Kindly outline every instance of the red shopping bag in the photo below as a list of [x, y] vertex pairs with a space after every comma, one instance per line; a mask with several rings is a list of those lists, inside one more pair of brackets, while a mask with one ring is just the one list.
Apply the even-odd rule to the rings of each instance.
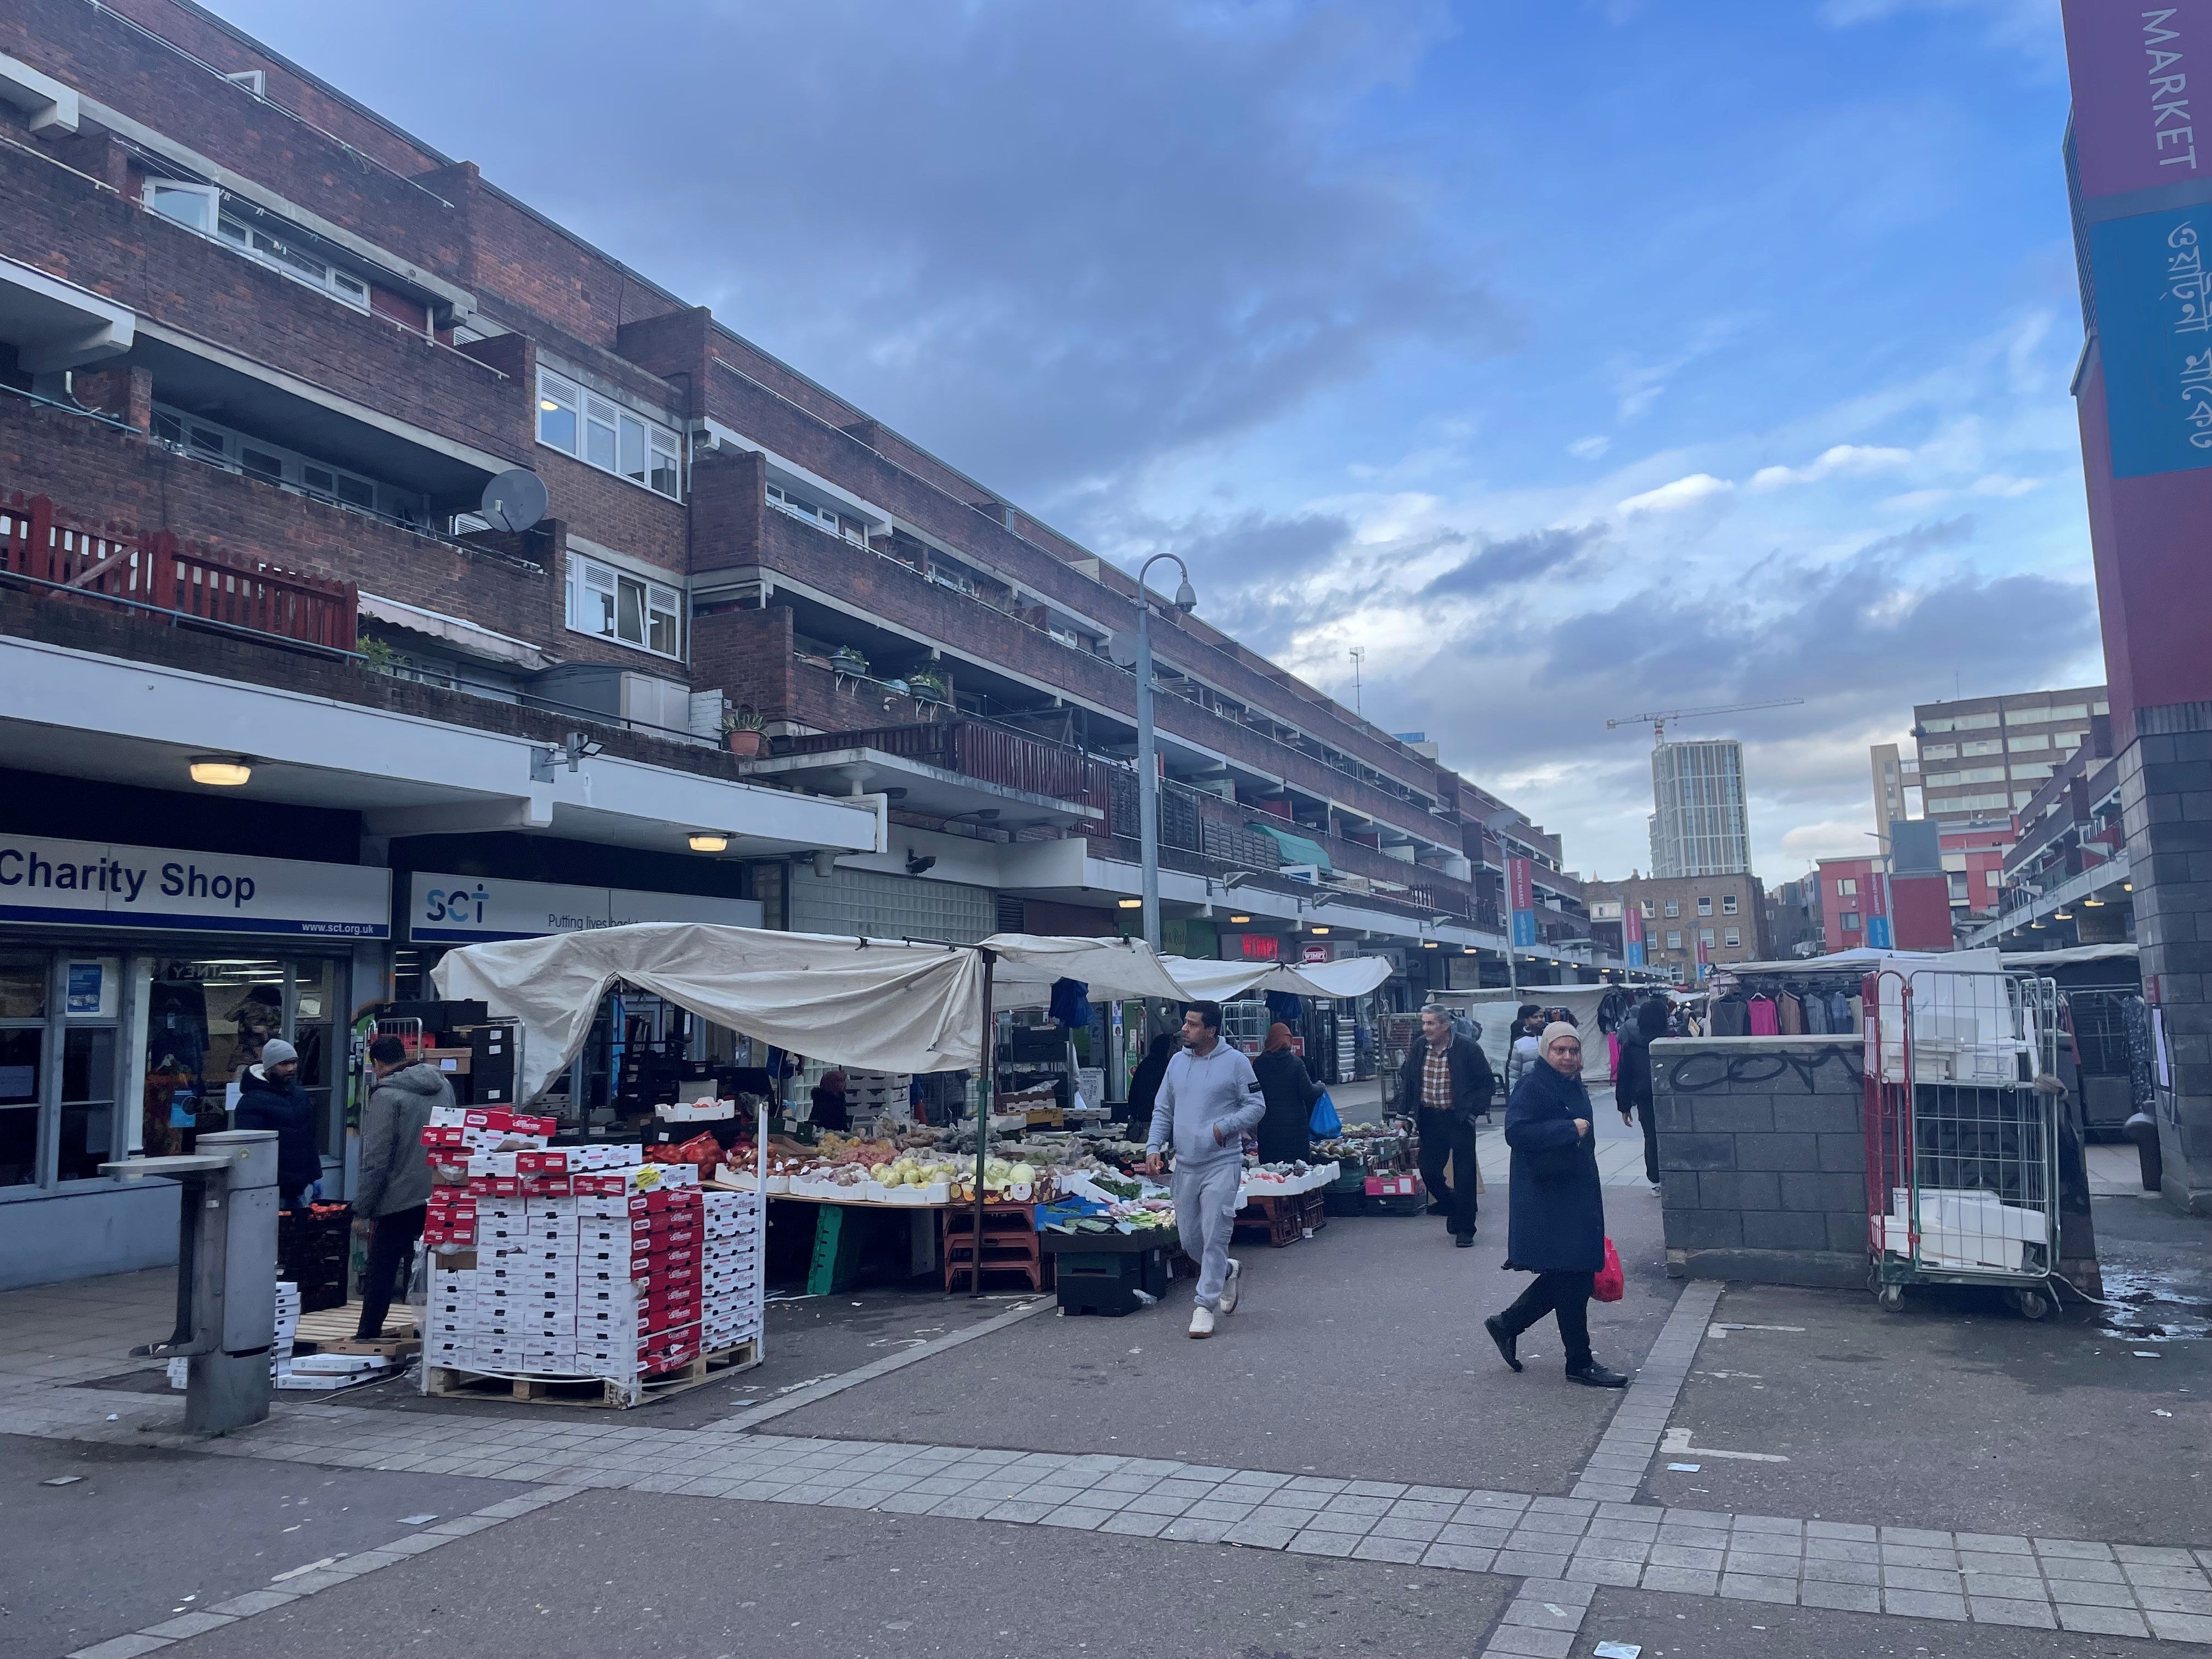
[[1605, 1241], [1604, 1267], [1595, 1275], [1593, 1297], [1598, 1301], [1609, 1303], [1621, 1300], [1625, 1291], [1625, 1277], [1623, 1267], [1613, 1241], [1607, 1237]]

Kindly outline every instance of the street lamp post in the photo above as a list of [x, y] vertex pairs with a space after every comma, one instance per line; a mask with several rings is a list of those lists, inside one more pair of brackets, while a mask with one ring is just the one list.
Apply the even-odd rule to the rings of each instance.
[[1153, 564], [1164, 559], [1176, 564], [1182, 578], [1173, 602], [1185, 614], [1194, 609], [1197, 599], [1183, 561], [1173, 553], [1154, 553], [1140, 568], [1137, 579], [1136, 720], [1137, 723], [1142, 908], [1145, 940], [1157, 952], [1161, 947], [1158, 856], [1158, 807], [1156, 750], [1152, 704], [1152, 661], [1145, 577]]

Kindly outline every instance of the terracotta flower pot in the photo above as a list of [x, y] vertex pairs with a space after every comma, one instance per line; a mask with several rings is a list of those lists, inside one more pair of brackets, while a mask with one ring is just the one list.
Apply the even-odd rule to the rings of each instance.
[[728, 750], [736, 758], [759, 759], [768, 752], [768, 739], [764, 732], [757, 729], [734, 729], [725, 734]]

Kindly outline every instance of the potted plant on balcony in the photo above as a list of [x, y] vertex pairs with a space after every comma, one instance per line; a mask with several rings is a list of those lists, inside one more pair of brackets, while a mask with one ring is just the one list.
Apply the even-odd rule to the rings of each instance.
[[908, 675], [906, 679], [909, 694], [919, 702], [943, 703], [948, 701], [947, 688], [942, 675], [933, 671], [923, 670]]
[[734, 757], [744, 759], [758, 759], [767, 755], [769, 742], [764, 730], [765, 720], [750, 704], [741, 704], [726, 710], [722, 719], [721, 726], [727, 749]]
[[853, 647], [839, 647], [830, 658], [832, 668], [841, 674], [866, 677], [869, 671], [869, 660], [864, 654]]

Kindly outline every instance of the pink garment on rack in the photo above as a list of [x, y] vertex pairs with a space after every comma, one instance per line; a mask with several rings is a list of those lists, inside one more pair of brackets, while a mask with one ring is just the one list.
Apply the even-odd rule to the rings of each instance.
[[1609, 1075], [1617, 1079], [1620, 1074], [1620, 1037], [1617, 1030], [1607, 1034]]
[[1773, 1000], [1760, 994], [1750, 999], [1747, 1006], [1750, 1036], [1774, 1036], [1779, 1034], [1778, 1013]]

